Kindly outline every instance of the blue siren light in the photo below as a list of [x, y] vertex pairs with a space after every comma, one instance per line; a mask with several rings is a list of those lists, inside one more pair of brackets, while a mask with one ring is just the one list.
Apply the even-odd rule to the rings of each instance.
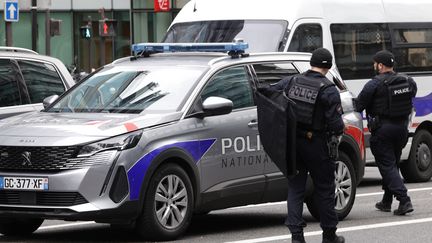
[[145, 53], [168, 52], [232, 52], [243, 53], [248, 48], [248, 44], [244, 42], [226, 42], [222, 43], [141, 43], [132, 45], [132, 50], [135, 56], [140, 54], [138, 53]]

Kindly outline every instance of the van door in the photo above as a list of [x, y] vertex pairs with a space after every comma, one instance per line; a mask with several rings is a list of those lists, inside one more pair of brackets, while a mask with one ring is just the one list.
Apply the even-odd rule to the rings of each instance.
[[318, 19], [302, 19], [295, 22], [290, 32], [291, 33], [288, 39], [288, 43], [285, 51], [292, 52], [312, 52], [316, 49], [324, 46], [323, 29], [323, 25], [321, 24], [322, 20]]

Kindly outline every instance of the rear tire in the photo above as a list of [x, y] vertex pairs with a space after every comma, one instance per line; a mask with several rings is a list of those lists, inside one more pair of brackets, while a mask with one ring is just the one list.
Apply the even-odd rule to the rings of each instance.
[[189, 225], [193, 214], [194, 202], [193, 190], [191, 182], [186, 172], [177, 164], [170, 163], [161, 166], [154, 174], [150, 181], [149, 187], [144, 199], [143, 211], [141, 215], [137, 220], [135, 230], [142, 238], [159, 241], [164, 240], [174, 240], [184, 233]]
[[410, 151], [409, 159], [400, 165], [401, 172], [404, 178], [408, 182], [425, 182], [430, 180], [432, 176], [432, 155], [431, 157], [432, 149], [432, 135], [428, 131], [424, 130], [419, 130], [414, 136]]
[[44, 219], [26, 218], [0, 218], [0, 233], [6, 236], [16, 236], [29, 235], [31, 234], [39, 228], [42, 223], [43, 223]]
[[[335, 210], [337, 214], [339, 220], [343, 220], [350, 212], [354, 204], [355, 199], [357, 182], [356, 181], [356, 174], [351, 160], [344, 152], [340, 151], [339, 154], [339, 158], [336, 162], [335, 179], [336, 184], [335, 199]], [[315, 202], [313, 195], [312, 195], [305, 200], [308, 209], [312, 216], [318, 220], [320, 219], [318, 207], [319, 202]]]

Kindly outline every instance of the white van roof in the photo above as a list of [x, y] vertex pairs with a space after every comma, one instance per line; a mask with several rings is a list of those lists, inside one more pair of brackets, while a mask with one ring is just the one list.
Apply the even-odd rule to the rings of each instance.
[[287, 20], [290, 28], [296, 20], [306, 18], [318, 18], [330, 23], [369, 23], [373, 22], [377, 23], [388, 22], [428, 22], [432, 21], [432, 1], [428, 0], [264, 0], [192, 0], [187, 3], [174, 20], [173, 24], [180, 22], [189, 22], [209, 20], [213, 20], [260, 19]]

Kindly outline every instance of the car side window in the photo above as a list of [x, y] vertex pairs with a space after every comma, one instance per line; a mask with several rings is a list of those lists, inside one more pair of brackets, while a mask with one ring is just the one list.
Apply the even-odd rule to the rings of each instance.
[[17, 69], [9, 59], [0, 59], [0, 107], [13, 106], [22, 104], [21, 100], [20, 93], [17, 81], [17, 77], [19, 76]]
[[303, 52], [312, 52], [318, 48], [323, 47], [323, 37], [321, 25], [317, 24], [302, 24], [296, 28], [289, 46], [288, 51]]
[[246, 70], [244, 66], [234, 67], [226, 69], [218, 73], [212, 78], [208, 84], [204, 89], [201, 95], [202, 101], [211, 96], [222, 97], [231, 100], [233, 103], [233, 109], [243, 108], [247, 107], [254, 106], [253, 94], [250, 86], [249, 77]]
[[299, 73], [292, 63], [284, 62], [280, 62], [282, 63], [271, 63], [253, 64], [253, 67], [256, 75], [258, 79], [258, 82], [262, 83], [273, 84], [278, 82], [285, 77], [288, 76], [294, 75]]
[[43, 99], [47, 97], [55, 94], [60, 95], [65, 91], [65, 88], [61, 78], [53, 65], [46, 63], [34, 61], [26, 60], [19, 60], [18, 62], [20, 66], [21, 72], [25, 80], [29, 94], [31, 103], [41, 103]]

